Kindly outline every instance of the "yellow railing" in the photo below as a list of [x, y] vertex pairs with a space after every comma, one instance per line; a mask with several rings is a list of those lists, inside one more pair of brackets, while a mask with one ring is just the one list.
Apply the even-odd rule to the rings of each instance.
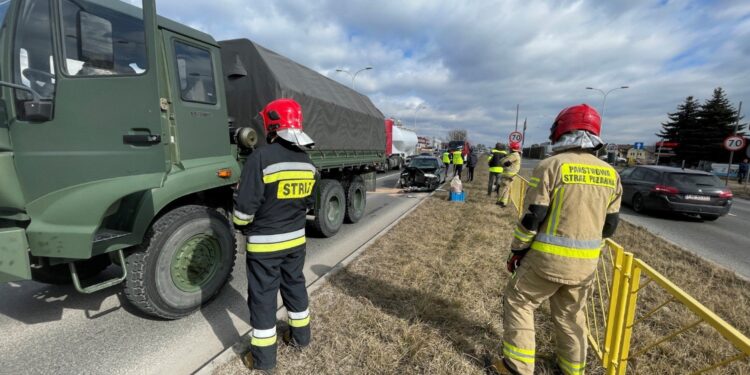
[[[585, 312], [590, 346], [608, 375], [624, 375], [629, 368], [637, 373], [662, 373], [666, 367], [681, 374], [700, 374], [721, 368], [723, 373], [749, 374], [750, 366], [744, 360], [750, 357], [750, 339], [729, 324], [657, 271], [610, 239], [605, 242]], [[522, 215], [523, 200], [527, 189], [527, 181], [521, 177], [513, 180], [511, 200]], [[637, 302], [640, 295], [644, 301]], [[715, 341], [708, 340], [713, 335]], [[661, 321], [653, 323], [659, 317]]]

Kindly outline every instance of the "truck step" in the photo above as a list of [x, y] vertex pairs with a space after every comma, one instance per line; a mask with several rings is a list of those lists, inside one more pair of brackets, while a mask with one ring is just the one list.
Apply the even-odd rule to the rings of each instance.
[[101, 229], [94, 235], [94, 243], [102, 242], [126, 236], [130, 234], [129, 232], [113, 230], [109, 229]]

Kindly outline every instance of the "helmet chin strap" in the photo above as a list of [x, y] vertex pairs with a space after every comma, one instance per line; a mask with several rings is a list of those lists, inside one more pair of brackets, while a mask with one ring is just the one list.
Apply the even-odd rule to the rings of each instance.
[[266, 142], [269, 144], [273, 143], [278, 137], [277, 133], [275, 132], [269, 132], [266, 136]]

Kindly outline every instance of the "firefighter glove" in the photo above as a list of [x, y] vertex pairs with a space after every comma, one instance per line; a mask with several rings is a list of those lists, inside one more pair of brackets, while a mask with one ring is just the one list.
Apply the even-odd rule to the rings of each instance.
[[528, 253], [529, 249], [522, 250], [511, 250], [511, 251], [507, 259], [506, 265], [508, 272], [513, 273], [515, 272], [517, 268], [521, 265], [521, 262], [525, 255]]

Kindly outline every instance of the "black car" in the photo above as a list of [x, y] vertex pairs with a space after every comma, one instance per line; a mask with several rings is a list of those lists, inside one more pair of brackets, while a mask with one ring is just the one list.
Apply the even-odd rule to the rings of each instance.
[[433, 156], [414, 156], [401, 173], [399, 182], [399, 186], [403, 188], [411, 188], [429, 190], [434, 190], [446, 181], [447, 170], [441, 160]]
[[723, 184], [719, 178], [709, 173], [702, 171], [660, 166], [638, 166], [625, 169], [620, 174], [623, 187], [623, 202], [630, 205], [636, 212], [655, 211], [664, 211], [698, 215], [705, 220], [715, 220], [727, 214], [731, 208], [733, 195], [730, 189]]

